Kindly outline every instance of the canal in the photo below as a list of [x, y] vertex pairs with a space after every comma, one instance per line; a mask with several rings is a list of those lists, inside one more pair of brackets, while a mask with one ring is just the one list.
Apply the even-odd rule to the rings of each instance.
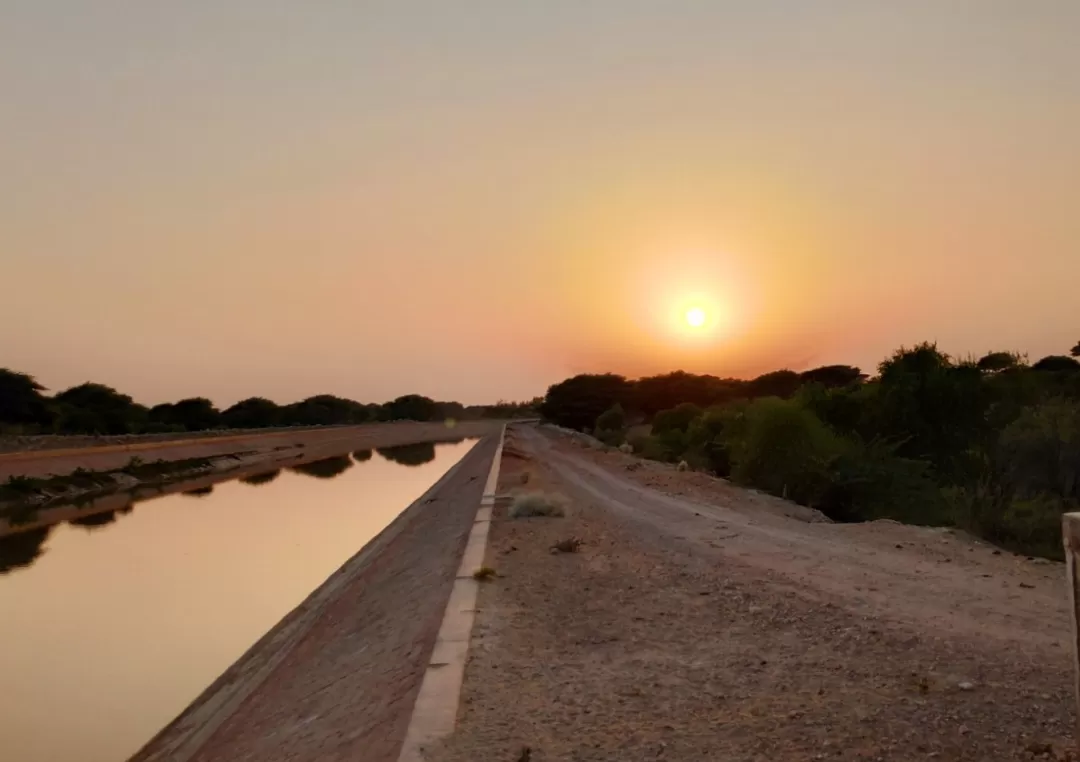
[[413, 445], [374, 451], [362, 451], [134, 504], [120, 511], [90, 516], [39, 532], [31, 547], [0, 537], [0, 759], [27, 762], [123, 762], [180, 712], [228, 666], [467, 453], [474, 441]]

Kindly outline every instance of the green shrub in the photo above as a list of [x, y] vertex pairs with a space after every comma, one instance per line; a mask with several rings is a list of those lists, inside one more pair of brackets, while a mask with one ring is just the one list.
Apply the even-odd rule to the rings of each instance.
[[811, 412], [796, 402], [774, 398], [762, 398], [749, 405], [745, 413], [745, 436], [727, 439], [731, 450], [733, 480], [808, 505], [816, 505], [827, 494], [830, 463], [844, 451], [845, 443]]

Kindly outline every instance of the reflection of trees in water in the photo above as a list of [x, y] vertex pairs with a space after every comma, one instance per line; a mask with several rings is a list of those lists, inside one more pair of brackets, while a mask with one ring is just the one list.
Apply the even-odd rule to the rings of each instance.
[[212, 484], [204, 487], [188, 490], [181, 493], [182, 495], [190, 497], [201, 498], [211, 495], [215, 487]]
[[369, 461], [373, 455], [373, 451], [369, 449], [355, 450], [352, 454], [353, 459], [358, 463], [363, 463]]
[[466, 438], [464, 437], [460, 437], [453, 439], [443, 440], [437, 443], [437, 445], [455, 445], [460, 444], [464, 442]]
[[85, 516], [69, 519], [69, 524], [86, 528], [94, 528], [103, 526], [115, 522], [118, 518], [118, 511], [106, 511]]
[[353, 461], [346, 455], [342, 455], [310, 462], [291, 467], [291, 471], [322, 479], [331, 479], [341, 474], [353, 466]]
[[377, 452], [383, 457], [390, 461], [407, 466], [418, 466], [433, 461], [435, 457], [435, 444], [430, 442], [424, 442], [383, 448], [377, 448]]
[[275, 480], [281, 473], [280, 469], [254, 474], [239, 478], [242, 483], [255, 486], [267, 484]]
[[17, 569], [28, 567], [34, 563], [44, 552], [44, 545], [53, 527], [51, 526], [41, 528], [0, 537], [0, 574], [5, 574]]

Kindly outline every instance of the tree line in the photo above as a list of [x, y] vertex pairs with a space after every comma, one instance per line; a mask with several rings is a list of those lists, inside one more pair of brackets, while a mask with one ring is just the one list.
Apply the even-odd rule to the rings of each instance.
[[250, 397], [221, 411], [206, 397], [194, 397], [148, 407], [134, 401], [132, 397], [104, 384], [87, 382], [49, 396], [46, 389], [29, 374], [0, 368], [0, 434], [87, 434], [108, 435], [193, 432], [209, 430], [332, 425], [404, 420], [427, 421], [453, 419], [510, 418], [534, 415], [536, 402], [499, 402], [493, 405], [466, 406], [457, 402], [441, 402], [419, 394], [408, 394], [382, 404], [364, 403], [328, 394], [318, 395], [283, 406], [263, 397]]
[[956, 359], [942, 352], [931, 342], [900, 349], [881, 362], [872, 378], [854, 366], [831, 365], [800, 372], [784, 369], [746, 380], [678, 372], [632, 380], [613, 374], [582, 374], [551, 386], [539, 407], [543, 417], [553, 423], [591, 433], [609, 446], [624, 446], [647, 458], [686, 464], [818, 509], [837, 521], [858, 521], [889, 518], [910, 523], [957, 526], [1000, 545], [1031, 554], [1061, 557], [1060, 522], [1063, 511], [1080, 510], [1080, 360], [1080, 342], [1066, 355], [1049, 356], [1032, 363], [1017, 352], [991, 352], [979, 358]]

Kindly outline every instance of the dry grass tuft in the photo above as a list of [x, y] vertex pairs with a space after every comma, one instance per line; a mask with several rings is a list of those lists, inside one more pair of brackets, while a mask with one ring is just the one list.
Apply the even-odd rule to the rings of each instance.
[[684, 459], [677, 464], [677, 471], [684, 472], [689, 470], [689, 464]]
[[515, 498], [508, 511], [508, 516], [512, 518], [545, 517], [565, 517], [565, 510], [560, 499], [556, 497], [542, 493], [530, 493]]

